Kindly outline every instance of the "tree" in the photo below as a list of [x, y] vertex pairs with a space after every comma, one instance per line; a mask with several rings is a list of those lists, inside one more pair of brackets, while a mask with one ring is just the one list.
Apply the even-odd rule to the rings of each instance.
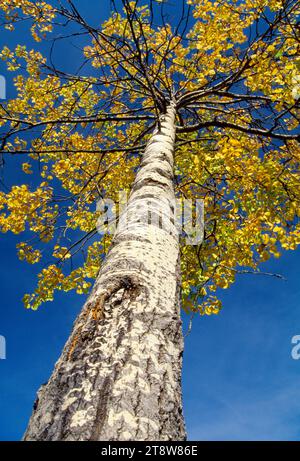
[[[272, 256], [280, 257], [280, 249], [295, 249], [300, 241], [299, 212], [299, 73], [298, 2], [289, 0], [248, 0], [238, 1], [194, 0], [182, 1], [180, 14], [165, 2], [112, 1], [112, 16], [100, 26], [88, 23], [71, 0], [50, 3], [12, 0], [0, 1], [3, 14], [2, 26], [12, 30], [23, 20], [31, 23], [31, 33], [41, 48], [50, 43], [48, 60], [41, 52], [18, 45], [14, 51], [5, 46], [0, 56], [15, 74], [16, 97], [0, 105], [2, 158], [28, 156], [22, 167], [24, 172], [41, 178], [32, 191], [27, 184], [12, 186], [11, 190], [0, 193], [0, 225], [2, 232], [30, 233], [30, 240], [18, 243], [19, 257], [33, 264], [46, 259], [48, 250], [55, 259], [40, 271], [36, 291], [24, 297], [26, 307], [35, 309], [43, 302], [52, 300], [56, 290], [88, 292], [93, 278], [95, 283], [49, 381], [39, 390], [25, 440], [184, 440], [185, 434], [181, 398], [181, 364], [183, 348], [180, 314], [180, 305], [187, 313], [217, 314], [222, 306], [215, 293], [218, 288], [229, 288], [238, 272], [260, 273], [260, 264]], [[177, 197], [204, 200], [205, 220], [203, 241], [191, 245], [179, 232], [174, 218]], [[123, 226], [121, 215], [115, 235], [98, 236], [95, 202], [105, 197], [117, 202], [120, 189], [131, 193], [125, 212], [127, 226]], [[79, 54], [83, 59], [76, 73], [55, 66], [55, 47], [69, 37], [79, 40]], [[163, 225], [156, 226], [141, 219], [141, 210], [147, 208]], [[73, 263], [68, 271], [67, 260]]]

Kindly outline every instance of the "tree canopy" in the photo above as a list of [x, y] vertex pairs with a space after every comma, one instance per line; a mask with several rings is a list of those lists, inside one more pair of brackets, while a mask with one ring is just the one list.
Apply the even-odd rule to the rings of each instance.
[[[111, 235], [99, 236], [96, 229], [98, 215], [95, 204], [100, 198], [107, 197], [117, 202], [119, 190], [129, 191], [140, 161], [141, 154], [155, 126], [171, 100], [176, 102], [175, 190], [178, 197], [203, 199], [205, 212], [204, 240], [200, 245], [187, 245], [182, 238], [181, 251], [183, 307], [188, 313], [217, 314], [222, 306], [215, 291], [231, 286], [238, 272], [259, 271], [261, 263], [273, 256], [279, 257], [282, 250], [295, 249], [300, 242], [299, 134], [297, 130], [299, 118], [300, 78], [299, 2], [292, 0], [184, 0], [172, 18], [167, 1], [111, 1], [112, 14], [102, 25], [88, 24], [73, 1], [32, 2], [25, 0], [0, 0], [0, 25], [12, 32], [25, 24], [36, 42], [34, 50], [21, 43], [14, 50], [5, 45], [0, 55], [13, 75], [16, 97], [0, 103], [0, 148], [3, 169], [8, 156], [15, 157], [16, 163], [24, 171], [24, 182], [0, 191], [0, 231], [21, 234], [17, 247], [19, 258], [39, 267], [37, 289], [23, 297], [26, 307], [35, 309], [43, 302], [52, 300], [56, 290], [87, 292], [96, 276], [111, 239]], [[55, 65], [55, 54], [67, 37], [78, 40], [78, 70], [72, 73]], [[34, 176], [34, 184], [26, 175]]]

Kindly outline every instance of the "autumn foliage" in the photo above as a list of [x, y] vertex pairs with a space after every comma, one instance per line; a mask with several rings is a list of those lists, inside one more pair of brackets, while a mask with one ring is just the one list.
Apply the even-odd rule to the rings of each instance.
[[[37, 289], [24, 297], [26, 307], [35, 309], [43, 302], [52, 300], [56, 290], [87, 292], [96, 276], [112, 236], [99, 237], [96, 230], [96, 202], [104, 197], [117, 201], [119, 189], [129, 191], [140, 161], [141, 154], [160, 114], [164, 112], [170, 99], [175, 99], [177, 106], [177, 134], [175, 156], [176, 196], [203, 199], [205, 208], [205, 233], [203, 242], [196, 246], [186, 245], [183, 237], [181, 249], [183, 308], [203, 314], [217, 314], [221, 307], [216, 290], [230, 287], [239, 271], [260, 271], [260, 264], [285, 250], [294, 250], [300, 242], [299, 136], [298, 132], [300, 87], [299, 30], [300, 2], [279, 0], [244, 0], [240, 1], [194, 0], [183, 2], [182, 10], [174, 24], [166, 21], [159, 2], [121, 1], [102, 26], [88, 25], [72, 2], [34, 2], [22, 0], [0, 0], [1, 26], [14, 34], [23, 19], [37, 42], [35, 50], [21, 44], [13, 49], [5, 45], [0, 56], [14, 80], [16, 96], [0, 104], [0, 137], [2, 158], [11, 157], [24, 172], [24, 183], [12, 185], [11, 190], [0, 192], [0, 230], [21, 235], [17, 249], [20, 259], [39, 266]], [[46, 39], [49, 46], [58, 34], [68, 35], [66, 22], [75, 38], [76, 31], [85, 35], [85, 43], [80, 52], [82, 68], [76, 75], [54, 66], [50, 54], [42, 53], [40, 46]]]

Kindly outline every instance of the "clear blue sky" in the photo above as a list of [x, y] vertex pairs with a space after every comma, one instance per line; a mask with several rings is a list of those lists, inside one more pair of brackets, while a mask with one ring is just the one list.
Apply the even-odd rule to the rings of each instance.
[[[300, 440], [300, 362], [291, 358], [291, 337], [300, 333], [300, 290], [299, 279], [300, 251], [286, 254], [279, 260], [273, 260], [264, 265], [263, 270], [284, 274], [288, 281], [262, 276], [240, 275], [232, 289], [222, 292], [224, 308], [219, 316], [194, 318], [192, 333], [186, 339], [183, 376], [184, 407], [189, 439], [198, 440]], [[25, 311], [20, 298], [36, 284], [36, 268], [19, 261], [15, 249], [18, 237], [7, 234], [0, 237], [1, 264], [0, 269], [1, 303], [0, 334], [7, 338], [7, 360], [0, 360], [0, 440], [19, 440], [24, 432], [35, 398], [35, 394], [40, 385], [47, 380], [67, 338], [73, 322], [83, 303], [84, 299], [71, 293], [57, 295], [55, 302], [46, 304], [38, 312]], [[76, 3], [87, 18], [100, 17], [99, 22], [108, 12], [109, 1], [89, 0]], [[0, 46], [7, 44], [12, 47], [21, 40], [20, 35], [4, 34], [0, 40]], [[11, 185], [20, 178], [10, 163], [6, 171], [6, 182]], [[71, 52], [57, 57], [60, 62], [71, 65], [76, 55]], [[0, 74], [5, 72], [0, 62]], [[10, 82], [8, 78], [8, 89], [10, 94]]]

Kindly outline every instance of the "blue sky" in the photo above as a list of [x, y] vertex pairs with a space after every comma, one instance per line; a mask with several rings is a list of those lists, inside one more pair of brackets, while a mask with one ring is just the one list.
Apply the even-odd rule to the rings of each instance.
[[[224, 309], [218, 316], [195, 318], [191, 334], [185, 340], [183, 379], [184, 410], [189, 438], [195, 440], [300, 440], [300, 362], [291, 358], [291, 337], [300, 333], [299, 301], [300, 297], [299, 274], [300, 252], [284, 253], [282, 258], [266, 264], [264, 269], [284, 274], [288, 281], [262, 276], [240, 275], [232, 288], [222, 293]], [[0, 440], [18, 440], [25, 429], [38, 386], [47, 380], [67, 338], [73, 322], [83, 302], [83, 298], [70, 293], [58, 295], [54, 303], [49, 303], [36, 312], [28, 311], [23, 308], [20, 297], [35, 283], [35, 268], [17, 260], [15, 249], [16, 237], [5, 235], [0, 239], [1, 265], [0, 269], [1, 291], [1, 310], [0, 333], [6, 337], [7, 347], [7, 360], [0, 360]], [[184, 332], [188, 327], [184, 321]]]
[[291, 338], [300, 331], [299, 297], [300, 293], [298, 268], [300, 255], [300, 251], [293, 253], [285, 253], [280, 260], [272, 261], [265, 265], [266, 270], [283, 273], [286, 277], [286, 281], [262, 276], [240, 275], [232, 289], [223, 292], [224, 310], [216, 317], [207, 317], [196, 319], [191, 335], [186, 339], [184, 373], [184, 397], [189, 437], [193, 439], [208, 440], [300, 440], [300, 361], [291, 359]]
[[[183, 380], [184, 409], [189, 440], [300, 440], [300, 362], [291, 358], [291, 338], [300, 333], [300, 292], [299, 277], [300, 251], [285, 253], [281, 259], [270, 261], [263, 266], [264, 271], [283, 273], [287, 281], [265, 276], [240, 275], [232, 289], [221, 292], [224, 308], [218, 316], [195, 318], [191, 334], [186, 339], [184, 359]], [[35, 312], [24, 310], [21, 300], [23, 294], [36, 285], [36, 268], [18, 260], [15, 247], [19, 237], [7, 234], [0, 236], [0, 253], [1, 257], [0, 274], [1, 298], [0, 334], [5, 336], [7, 344], [7, 360], [0, 360], [0, 440], [19, 440], [24, 432], [38, 388], [49, 376], [71, 329], [72, 324], [85, 299], [70, 293], [57, 295], [55, 301], [47, 304]], [[76, 2], [87, 18], [104, 17], [109, 11], [109, 2], [90, 0]], [[0, 41], [12, 47], [21, 40], [19, 34], [4, 34]], [[59, 58], [66, 65], [73, 66], [76, 54], [71, 52]], [[20, 178], [10, 165], [6, 171], [8, 184]], [[5, 72], [0, 62], [0, 74]], [[11, 91], [9, 78], [7, 91]], [[188, 323], [184, 318], [184, 331]]]

